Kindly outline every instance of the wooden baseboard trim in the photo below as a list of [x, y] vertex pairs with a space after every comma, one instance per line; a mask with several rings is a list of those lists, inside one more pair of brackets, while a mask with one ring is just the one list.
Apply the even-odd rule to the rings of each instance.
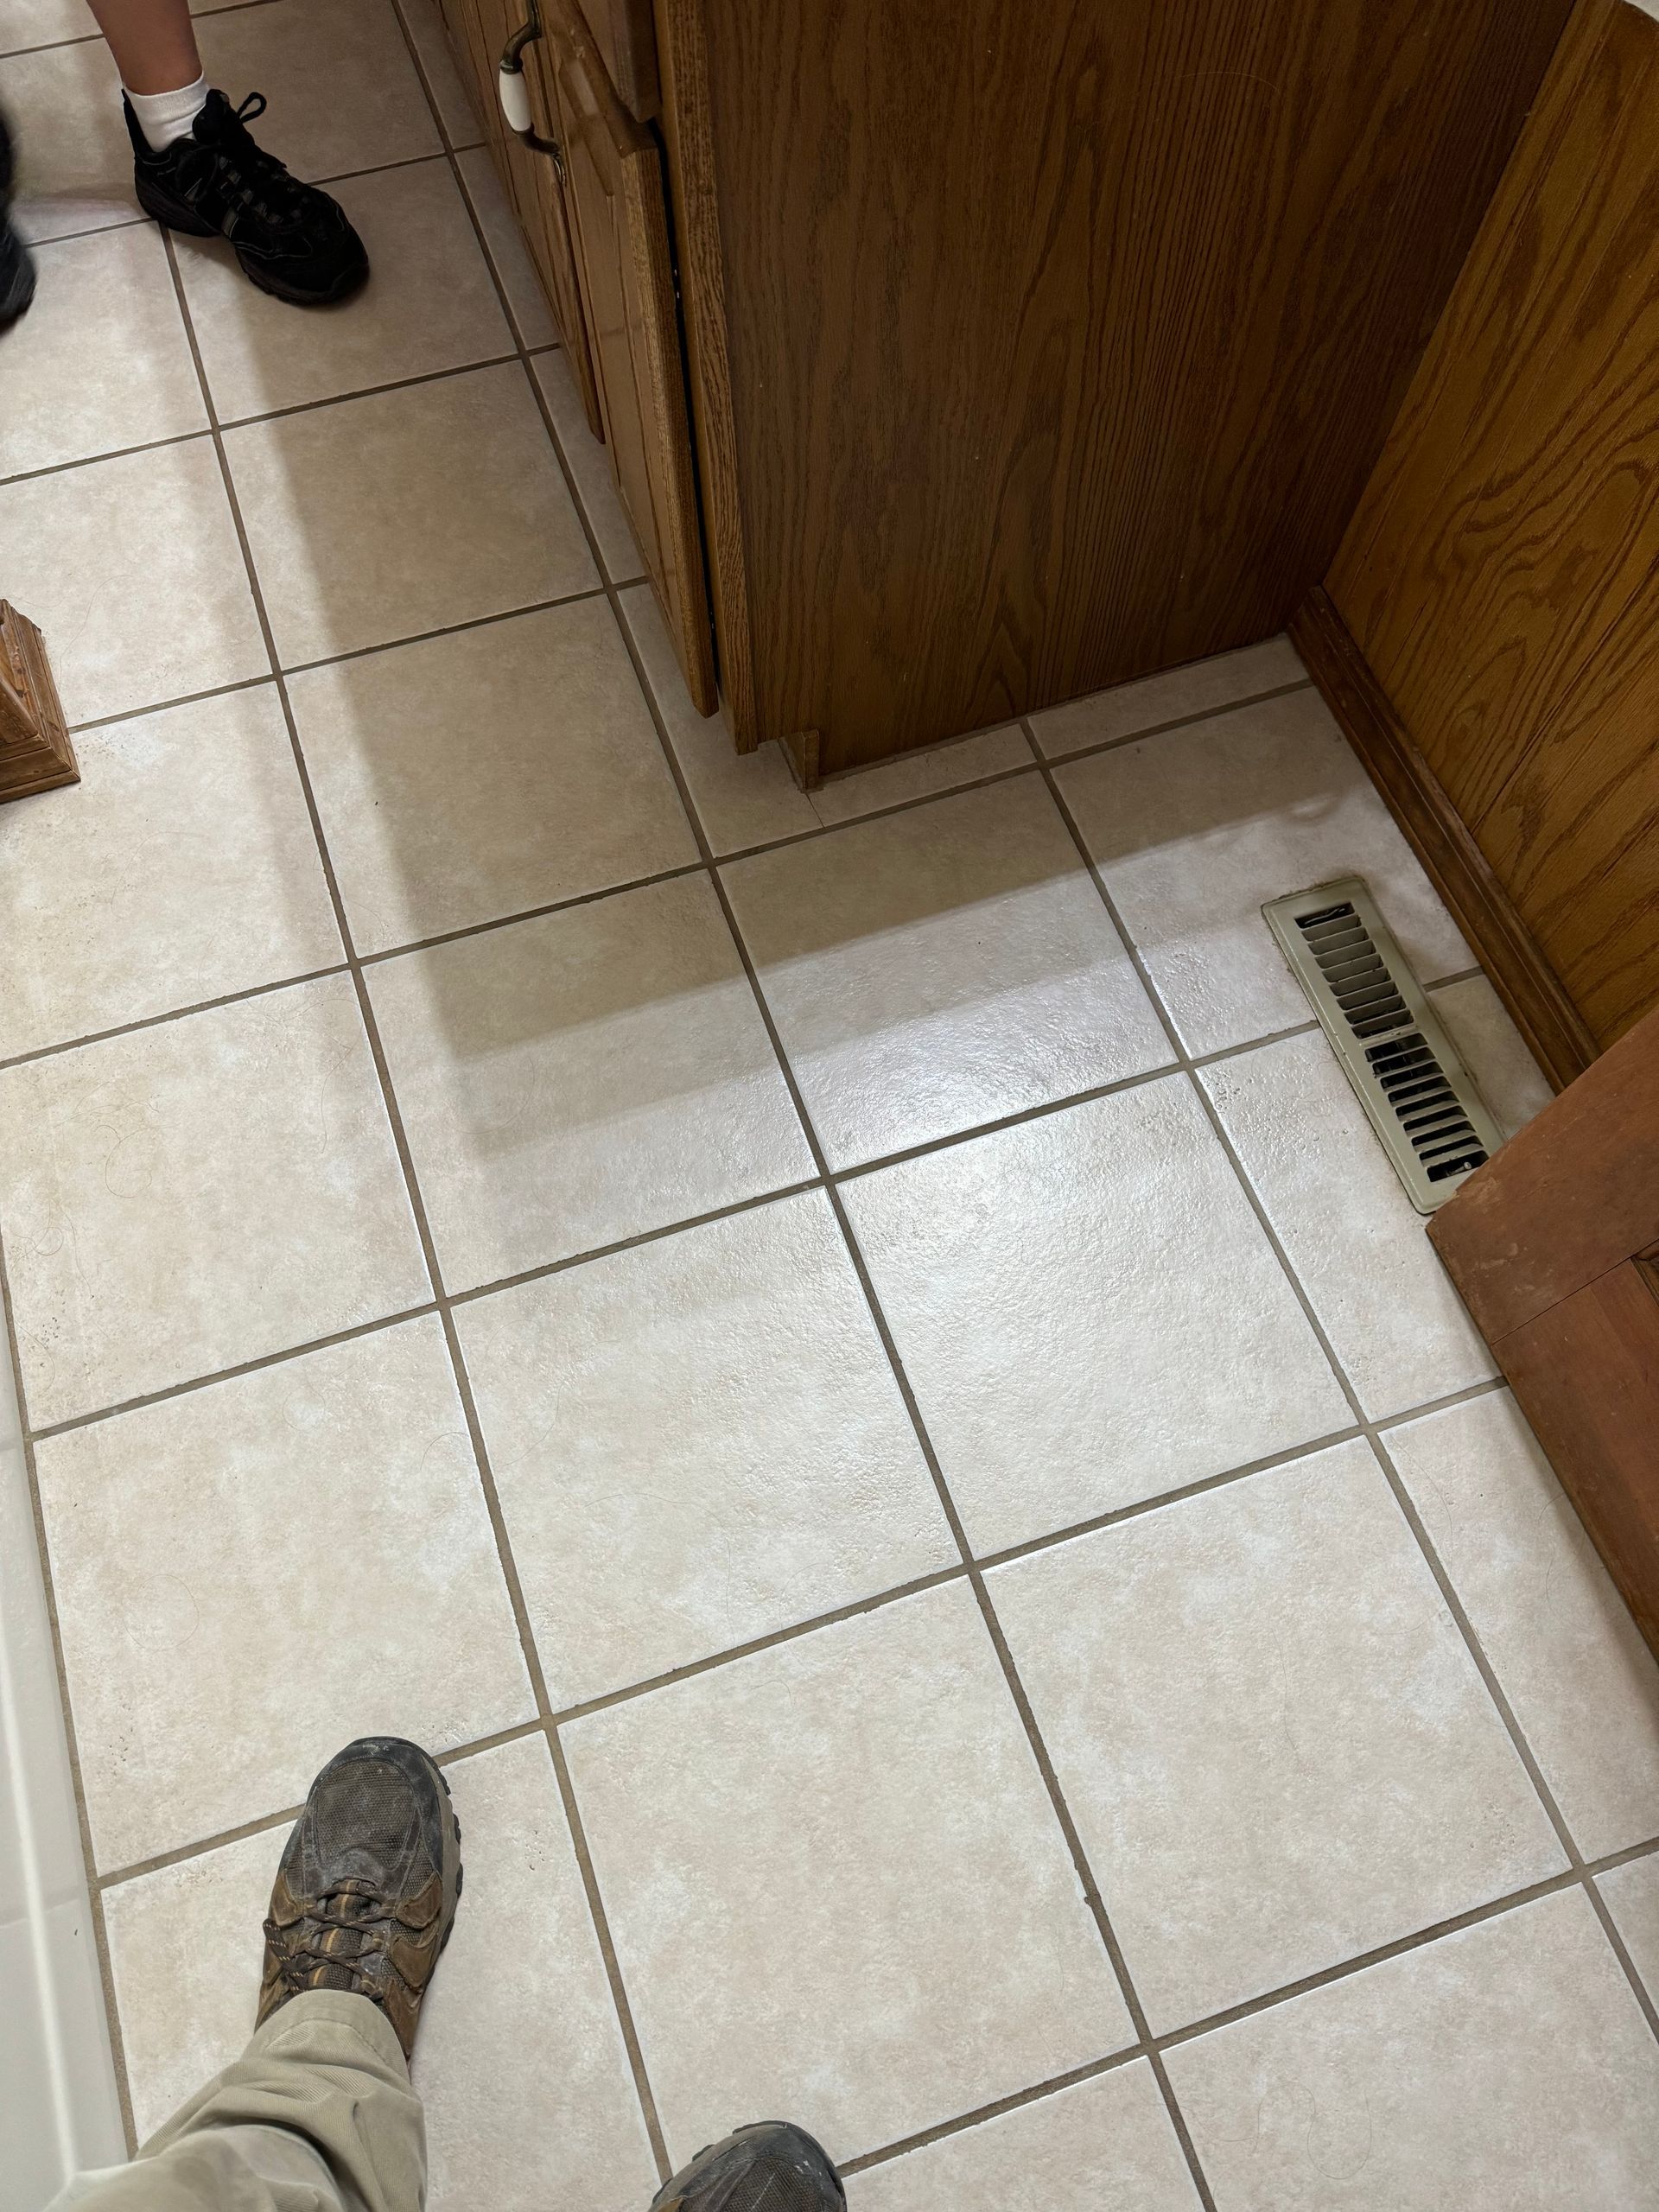
[[816, 728], [784, 734], [779, 742], [798, 785], [804, 793], [817, 788], [823, 781], [821, 733]]
[[79, 781], [79, 767], [39, 629], [7, 602], [0, 599], [0, 803]]
[[1323, 587], [1314, 587], [1289, 623], [1289, 632], [1312, 677], [1427, 874], [1476, 950], [1532, 1051], [1559, 1089], [1588, 1068], [1600, 1049], [1478, 844], [1414, 743]]

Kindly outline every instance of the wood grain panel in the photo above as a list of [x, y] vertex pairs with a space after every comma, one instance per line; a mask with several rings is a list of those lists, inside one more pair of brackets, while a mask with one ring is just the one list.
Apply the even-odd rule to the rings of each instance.
[[623, 105], [636, 120], [646, 123], [657, 115], [660, 104], [660, 90], [652, 0], [579, 0], [582, 12], [606, 71]]
[[[671, 26], [691, 14], [707, 62], [708, 123], [750, 617], [756, 734], [819, 728], [829, 771], [1269, 633], [1327, 566], [1560, 31], [1566, 0], [1122, 0], [1110, 10], [1062, 0], [1010, 10], [1002, 0], [808, 0], [775, 10], [738, 0], [658, 0]], [[682, 270], [699, 263], [682, 231]]]

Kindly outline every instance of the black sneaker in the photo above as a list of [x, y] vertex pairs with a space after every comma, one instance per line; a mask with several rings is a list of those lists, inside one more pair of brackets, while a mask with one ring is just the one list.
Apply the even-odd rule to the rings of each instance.
[[10, 136], [3, 118], [0, 116], [0, 332], [7, 328], [27, 310], [36, 288], [34, 260], [9, 217], [14, 174]]
[[257, 2024], [302, 1992], [332, 1989], [365, 1995], [385, 2012], [410, 2056], [427, 1986], [451, 1930], [461, 1886], [459, 1830], [442, 1772], [424, 1751], [402, 1738], [372, 1738], [357, 1740], [335, 1756], [318, 1776], [283, 1853], [264, 1927], [266, 1941]]
[[773, 2121], [745, 2126], [699, 2154], [686, 2169], [666, 2183], [653, 2200], [651, 2212], [841, 2212], [846, 2202], [843, 2188], [824, 2152], [811, 2137], [792, 2124]]
[[265, 98], [256, 92], [233, 110], [222, 92], [213, 90], [190, 132], [156, 153], [149, 146], [128, 101], [122, 101], [134, 152], [137, 196], [144, 211], [167, 227], [193, 235], [224, 235], [231, 243], [245, 272], [257, 288], [294, 305], [331, 304], [352, 296], [366, 280], [370, 269], [363, 245], [338, 203], [323, 191], [294, 179], [282, 162], [258, 149], [245, 126], [265, 111]]

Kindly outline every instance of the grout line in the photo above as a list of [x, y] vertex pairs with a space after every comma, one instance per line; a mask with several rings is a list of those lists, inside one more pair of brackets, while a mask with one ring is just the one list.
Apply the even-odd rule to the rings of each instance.
[[1144, 2054], [1133, 2047], [1116, 2052], [889, 2143], [837, 2165], [836, 2171], [844, 2178], [855, 2176], [1055, 2094], [1131, 2065]]
[[269, 672], [196, 691], [67, 725], [70, 735], [78, 735], [177, 709], [257, 688], [271, 681]]
[[188, 432], [173, 434], [108, 450], [83, 455], [0, 477], [0, 491], [50, 477], [65, 475], [104, 463], [206, 439], [209, 434], [205, 426]]
[[1020, 726], [1024, 728], [1041, 767], [1058, 768], [1144, 739], [1193, 726], [1244, 708], [1258, 705], [1315, 688], [1312, 677], [1305, 677], [1262, 691], [1245, 695], [1224, 702], [1051, 755], [1046, 753], [1031, 725], [1045, 709], [1021, 718]]
[[402, 635], [311, 660], [283, 664], [277, 672], [285, 677], [337, 665], [405, 646], [430, 641], [512, 620], [515, 617], [540, 613], [589, 601], [604, 595], [602, 586], [503, 609], [423, 632]]
[[1051, 771], [1044, 772], [1070, 832], [1192, 1083], [1198, 1102], [1348, 1402], [1360, 1432], [1367, 1440], [1413, 1536], [1557, 1837], [1573, 1877], [1584, 1888], [1656, 2039], [1659, 2039], [1659, 2012], [1641, 1981], [1609, 1911], [1585, 1869], [1585, 1861], [1501, 1683], [1377, 1427], [1367, 1412], [1232, 1141], [1209, 1090], [1185, 1050], [1173, 1020], [1114, 902], [1080, 830]]
[[[493, 354], [364, 386], [355, 386], [311, 399], [224, 419], [220, 426], [226, 432], [276, 421], [366, 398], [425, 385], [518, 362], [516, 352]], [[441, 154], [425, 157], [431, 163], [443, 160]], [[251, 4], [268, 4], [270, 0], [251, 0]]]
[[703, 872], [701, 863], [694, 861], [617, 884], [570, 894], [480, 923], [469, 924], [360, 956], [361, 965], [380, 964], [414, 953], [425, 951], [601, 901], [621, 893], [649, 888]]
[[1482, 1397], [1507, 1390], [1509, 1387], [1507, 1378], [1500, 1373], [1483, 1382], [1467, 1386], [1404, 1411], [1373, 1420], [1370, 1426], [1380, 1434], [1417, 1421], [1431, 1415]]
[[198, 1014], [347, 973], [343, 963], [338, 963], [149, 1015], [73, 1039], [64, 1039], [0, 1059], [0, 1072], [142, 1032]]

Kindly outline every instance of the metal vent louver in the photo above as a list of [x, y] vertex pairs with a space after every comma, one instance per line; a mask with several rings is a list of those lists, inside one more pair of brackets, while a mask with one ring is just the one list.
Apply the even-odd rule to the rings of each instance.
[[1428, 1003], [1362, 880], [1352, 877], [1272, 901], [1263, 914], [1301, 984], [1414, 1205], [1423, 1213], [1433, 1212], [1503, 1141], [1465, 1065]]

